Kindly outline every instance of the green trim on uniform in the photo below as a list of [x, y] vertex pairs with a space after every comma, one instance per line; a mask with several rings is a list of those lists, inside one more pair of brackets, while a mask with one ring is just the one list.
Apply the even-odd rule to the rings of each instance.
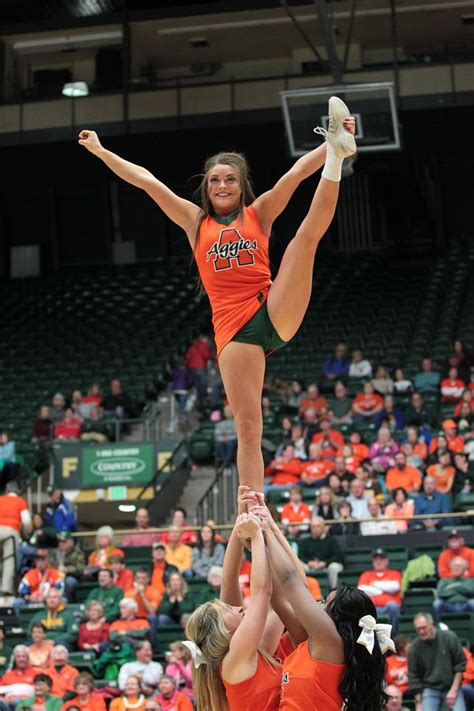
[[213, 213], [212, 218], [217, 222], [222, 225], [227, 226], [231, 224], [237, 217], [241, 211], [240, 206], [238, 209], [229, 215], [225, 216], [219, 215], [217, 213]]
[[[278, 334], [269, 317], [266, 300], [256, 313], [237, 333], [231, 340], [242, 343], [247, 343], [261, 346], [266, 353], [282, 348], [287, 344]], [[263, 296], [260, 292], [257, 297], [260, 302]]]

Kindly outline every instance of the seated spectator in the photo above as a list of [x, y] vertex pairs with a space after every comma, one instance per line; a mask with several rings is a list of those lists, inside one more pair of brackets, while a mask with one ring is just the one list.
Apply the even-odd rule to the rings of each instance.
[[333, 535], [358, 535], [360, 531], [360, 524], [356, 521], [347, 521], [353, 518], [352, 511], [352, 507], [349, 501], [343, 499], [337, 505], [337, 516], [338, 522], [330, 526], [330, 533]]
[[380, 472], [384, 472], [395, 465], [395, 455], [398, 451], [399, 447], [392, 437], [390, 430], [386, 427], [381, 427], [377, 434], [377, 439], [371, 446], [369, 450], [369, 457], [375, 469]]
[[[457, 426], [454, 420], [450, 419], [447, 419], [442, 422], [442, 428], [447, 444], [448, 450], [452, 452], [464, 452], [464, 441], [463, 437], [457, 434]], [[438, 440], [441, 435], [437, 437], [433, 437], [430, 444], [429, 453], [431, 454], [437, 451], [439, 446], [438, 444]]]
[[213, 566], [210, 570], [207, 579], [207, 587], [202, 589], [195, 602], [195, 608], [206, 602], [220, 598], [222, 583], [223, 568], [220, 566]]
[[367, 379], [372, 378], [372, 366], [369, 360], [363, 358], [363, 354], [361, 350], [356, 349], [353, 352], [348, 374], [350, 378], [356, 378]]
[[442, 375], [442, 380], [448, 376], [449, 376], [449, 372], [452, 368], [456, 368], [458, 377], [466, 386], [470, 380], [470, 374], [471, 370], [460, 358], [456, 353], [452, 353], [448, 358], [446, 366], [443, 370]]
[[[181, 532], [179, 542], [188, 545], [195, 544], [197, 541], [197, 535], [195, 531], [189, 530], [181, 530], [190, 525], [186, 522], [187, 517], [187, 513], [185, 509], [181, 507], [174, 507], [172, 515], [171, 526], [176, 526], [180, 528]], [[170, 542], [170, 531], [162, 534], [160, 540], [165, 544]]]
[[387, 684], [397, 688], [401, 694], [405, 694], [409, 687], [408, 680], [408, 654], [411, 643], [410, 637], [404, 634], [397, 634], [394, 639], [396, 649], [396, 653], [386, 657], [386, 670], [385, 679]]
[[36, 606], [45, 604], [46, 597], [50, 589], [57, 589], [60, 596], [64, 589], [63, 576], [59, 571], [49, 566], [48, 557], [48, 551], [44, 549], [37, 549], [34, 558], [34, 567], [29, 570], [22, 578], [18, 588], [18, 596], [15, 600], [14, 604], [14, 608], [17, 614], [22, 607], [31, 605]]
[[321, 446], [316, 443], [310, 443], [308, 451], [308, 460], [302, 464], [302, 472], [300, 482], [307, 486], [316, 486], [321, 484], [326, 481], [328, 475], [334, 468], [333, 462], [324, 458], [321, 453]]
[[187, 584], [182, 576], [178, 573], [172, 573], [169, 577], [165, 592], [161, 600], [159, 610], [158, 625], [163, 626], [180, 624], [184, 628], [190, 615], [193, 611], [195, 607], [194, 597], [189, 593]]
[[349, 443], [352, 448], [354, 455], [361, 461], [367, 459], [369, 455], [369, 449], [363, 441], [361, 433], [357, 431], [353, 430], [349, 436]]
[[440, 373], [433, 370], [433, 365], [431, 359], [426, 358], [421, 362], [422, 370], [415, 375], [415, 390], [421, 394], [432, 393], [437, 393], [438, 391], [440, 380]]
[[61, 600], [60, 591], [53, 587], [48, 590], [45, 602], [46, 606], [32, 617], [29, 626], [28, 633], [31, 635], [32, 628], [35, 623], [40, 622], [44, 625], [47, 631], [47, 639], [52, 640], [55, 644], [61, 644], [65, 646], [70, 650], [74, 649], [77, 638], [78, 630], [78, 625], [72, 613]]
[[90, 412], [90, 405], [86, 404], [85, 406], [83, 403], [83, 398], [81, 390], [76, 390], [72, 392], [71, 401], [71, 408], [73, 411], [74, 415], [82, 421], [88, 417]]
[[114, 554], [110, 556], [109, 562], [113, 577], [113, 585], [122, 589], [124, 592], [133, 586], [133, 571], [125, 566], [125, 559], [122, 553], [119, 555]]
[[198, 544], [192, 549], [192, 571], [194, 576], [199, 577], [206, 578], [210, 570], [214, 566], [222, 566], [224, 558], [225, 549], [223, 544], [216, 542], [216, 532], [210, 525], [204, 525], [198, 533]]
[[383, 399], [379, 394], [375, 393], [374, 388], [371, 382], [365, 382], [363, 388], [363, 392], [357, 395], [354, 399], [352, 405], [353, 417], [353, 421], [356, 426], [359, 424], [369, 424], [374, 423], [375, 417], [383, 408]]
[[326, 398], [320, 395], [318, 386], [313, 383], [308, 386], [306, 396], [300, 401], [299, 410], [300, 418], [306, 409], [314, 409], [317, 419], [328, 410], [328, 403]]
[[306, 441], [304, 435], [302, 424], [293, 424], [291, 428], [290, 436], [288, 441], [284, 443], [280, 443], [275, 452], [275, 459], [281, 456], [286, 446], [290, 445], [294, 447], [295, 455], [298, 459], [305, 460], [307, 459], [306, 446]]
[[437, 585], [437, 598], [433, 604], [433, 613], [435, 622], [438, 623], [445, 612], [452, 613], [474, 612], [474, 578], [466, 577], [468, 571], [469, 565], [468, 561], [458, 556], [452, 559], [449, 564], [450, 572], [450, 576], [441, 578]]
[[218, 462], [226, 465], [234, 461], [237, 448], [237, 435], [235, 422], [230, 405], [225, 405], [223, 411], [224, 417], [215, 426], [214, 433], [216, 454]]
[[311, 525], [311, 536], [298, 542], [298, 556], [303, 563], [304, 568], [306, 572], [316, 571], [320, 571], [324, 570], [328, 575], [329, 586], [331, 590], [336, 588], [338, 575], [343, 569], [343, 554], [335, 537], [331, 534], [326, 532], [325, 521], [321, 518], [313, 518]]
[[153, 564], [151, 572], [151, 585], [163, 595], [169, 576], [173, 572], [179, 572], [177, 567], [168, 563], [166, 560], [166, 546], [160, 542], [155, 542], [152, 547], [152, 558]]
[[52, 406], [50, 411], [53, 422], [56, 423], [63, 419], [65, 413], [66, 407], [66, 402], [65, 398], [63, 394], [58, 392], [53, 396], [52, 401]]
[[118, 683], [119, 689], [123, 691], [129, 677], [133, 675], [139, 679], [143, 690], [147, 696], [153, 693], [157, 688], [160, 679], [163, 673], [163, 668], [160, 663], [153, 661], [153, 650], [149, 641], [143, 640], [136, 645], [135, 650], [135, 661], [124, 664], [121, 668], [118, 679]]
[[383, 396], [393, 393], [393, 381], [388, 372], [386, 368], [382, 365], [379, 365], [376, 371], [375, 377], [372, 378], [371, 382], [376, 392]]
[[47, 526], [53, 526], [57, 533], [65, 531], [71, 532], [76, 530], [77, 526], [77, 517], [76, 510], [73, 504], [69, 502], [60, 489], [54, 485], [49, 485], [46, 490], [49, 496], [49, 501], [44, 516], [44, 521]]
[[[34, 556], [38, 548], [43, 549], [52, 548], [57, 545], [57, 536], [56, 529], [51, 526], [46, 526], [42, 515], [38, 513], [34, 513], [31, 519], [32, 527], [29, 533], [25, 530], [23, 532], [24, 539], [17, 550], [18, 559], [17, 560], [17, 567], [20, 573], [27, 572], [30, 568], [34, 561]], [[29, 514], [29, 510], [21, 513]], [[0, 498], [0, 512], [2, 503]]]
[[44, 670], [50, 666], [50, 654], [55, 644], [50, 640], [46, 639], [47, 629], [41, 622], [37, 622], [32, 626], [31, 631], [32, 644], [28, 645], [28, 649], [30, 665], [37, 670]]
[[413, 527], [430, 530], [442, 528], [445, 525], [450, 525], [449, 519], [435, 519], [436, 514], [449, 513], [451, 510], [449, 499], [447, 495], [437, 491], [435, 478], [428, 475], [423, 479], [423, 491], [416, 496], [414, 503], [414, 515], [433, 515], [428, 519], [422, 519], [409, 522], [409, 528]]
[[68, 663], [69, 654], [67, 648], [62, 645], [56, 645], [51, 652], [51, 665], [45, 673], [52, 679], [52, 694], [64, 699], [66, 695], [74, 694], [74, 681], [79, 673], [78, 669]]
[[388, 615], [392, 629], [392, 635], [396, 634], [401, 608], [401, 572], [389, 568], [389, 559], [386, 553], [383, 549], [379, 548], [374, 551], [372, 562], [373, 569], [362, 573], [359, 578], [357, 586], [370, 597], [377, 610], [377, 614], [384, 614]]
[[166, 543], [166, 561], [170, 564], [178, 568], [179, 572], [188, 577], [192, 577], [192, 549], [190, 546], [180, 542], [182, 534], [181, 528], [176, 525], [171, 525], [168, 530], [168, 543]]
[[352, 423], [352, 400], [347, 395], [347, 391], [345, 386], [342, 382], [338, 382], [335, 384], [334, 397], [330, 407], [330, 416], [332, 425], [339, 425], [346, 424], [348, 425]]
[[348, 488], [349, 486], [348, 482], [341, 480], [337, 474], [334, 472], [329, 475], [327, 480], [327, 484], [333, 493], [336, 499], [338, 504], [348, 492]]
[[102, 395], [100, 385], [94, 382], [90, 387], [86, 396], [83, 397], [83, 404], [88, 405], [99, 407], [102, 405]]
[[473, 391], [467, 388], [463, 392], [462, 396], [455, 408], [453, 414], [455, 418], [461, 416], [463, 405], [467, 403], [468, 409], [465, 413], [465, 417], [469, 414], [472, 416], [474, 413], [474, 402]]
[[121, 545], [125, 547], [142, 547], [151, 546], [156, 541], [160, 540], [160, 534], [151, 532], [149, 531], [150, 525], [150, 518], [148, 510], [143, 507], [137, 508], [135, 516], [136, 529], [133, 533], [127, 534], [122, 538]]
[[69, 406], [65, 411], [63, 419], [62, 419], [55, 424], [53, 428], [53, 437], [58, 440], [75, 440], [80, 439], [82, 422], [81, 419], [74, 415], [73, 409]]
[[456, 403], [462, 396], [466, 384], [458, 376], [458, 369], [455, 367], [451, 367], [449, 371], [448, 377], [441, 381], [440, 386], [441, 402], [448, 403]]
[[458, 493], [470, 493], [472, 486], [472, 476], [469, 469], [469, 462], [466, 453], [457, 453], [454, 455], [455, 475], [452, 492], [456, 495]]
[[280, 412], [292, 415], [298, 415], [300, 403], [306, 395], [303, 388], [303, 383], [297, 379], [291, 381], [290, 385], [282, 395], [283, 403]]
[[150, 626], [148, 621], [144, 618], [137, 618], [138, 604], [131, 598], [124, 598], [119, 602], [120, 617], [110, 625], [109, 632], [109, 638], [111, 642], [120, 641], [125, 642], [135, 647], [135, 642], [148, 638], [150, 633]]
[[31, 666], [28, 649], [24, 644], [14, 646], [12, 658], [13, 666], [1, 676], [0, 683], [2, 687], [8, 687], [8, 690], [3, 692], [6, 702], [14, 706], [20, 700], [28, 696], [33, 690], [34, 679], [38, 670]]
[[428, 451], [424, 438], [420, 434], [418, 428], [415, 426], [409, 426], [406, 431], [406, 443], [412, 445], [412, 461], [407, 463], [409, 463], [417, 468], [421, 468], [427, 457]]
[[[355, 475], [347, 470], [345, 458], [339, 455], [334, 458], [334, 471], [330, 473], [330, 477], [333, 473], [339, 478], [344, 492], [348, 493], [351, 482], [356, 478]], [[329, 478], [328, 483], [329, 485]]]
[[329, 458], [334, 457], [338, 451], [344, 444], [344, 439], [341, 433], [336, 430], [331, 429], [330, 416], [328, 415], [323, 415], [320, 419], [320, 432], [313, 435], [312, 442], [320, 445], [321, 449], [321, 455], [325, 458]]
[[405, 427], [405, 418], [401, 409], [394, 402], [393, 395], [386, 395], [384, 398], [384, 408], [376, 415], [375, 422], [375, 426], [380, 428], [383, 424], [389, 428], [392, 433], [401, 430]]
[[85, 602], [86, 607], [91, 602], [99, 602], [102, 606], [106, 621], [110, 623], [119, 617], [119, 604], [124, 594], [123, 590], [113, 584], [113, 574], [111, 570], [105, 568], [99, 571], [98, 578], [98, 586], [90, 591]]
[[302, 466], [300, 460], [295, 457], [295, 451], [293, 446], [289, 445], [284, 450], [282, 456], [275, 459], [265, 468], [265, 475], [272, 477], [270, 486], [284, 488], [299, 481], [302, 473]]
[[440, 553], [438, 560], [438, 574], [440, 578], [445, 578], [450, 577], [451, 573], [450, 563], [455, 558], [459, 557], [467, 561], [468, 566], [464, 574], [467, 577], [474, 577], [474, 549], [464, 545], [464, 538], [457, 530], [453, 529], [448, 535], [447, 544], [447, 548]]
[[110, 702], [109, 711], [130, 711], [131, 708], [135, 711], [145, 711], [146, 699], [142, 691], [140, 679], [135, 675], [129, 675], [125, 683], [121, 696], [115, 698]]
[[276, 423], [276, 414], [273, 408], [270, 398], [266, 396], [262, 396], [262, 419], [264, 427], [274, 427]]
[[16, 706], [17, 711], [31, 709], [44, 709], [44, 711], [60, 711], [63, 701], [60, 697], [55, 696], [51, 693], [52, 689], [52, 681], [49, 675], [42, 673], [37, 673], [34, 678], [34, 695], [24, 699]]
[[44, 443], [49, 442], [52, 434], [52, 418], [49, 406], [41, 406], [38, 411], [38, 415], [33, 424], [32, 435], [32, 441], [36, 443]]
[[385, 518], [380, 505], [375, 498], [370, 498], [368, 502], [369, 513], [373, 520], [367, 521], [362, 521], [360, 524], [360, 531], [361, 535], [368, 536], [389, 535], [398, 533], [393, 521]]
[[350, 484], [350, 494], [347, 498], [347, 500], [351, 505], [353, 518], [359, 519], [364, 518], [370, 518], [370, 513], [368, 507], [368, 501], [365, 494], [365, 484], [359, 479], [354, 479]]
[[422, 395], [418, 392], [414, 392], [411, 397], [410, 402], [406, 408], [405, 414], [405, 418], [408, 425], [420, 428], [425, 427], [431, 427], [433, 424], [433, 418], [426, 408]]
[[85, 565], [85, 558], [84, 553], [81, 548], [75, 544], [75, 540], [69, 531], [64, 531], [57, 534], [58, 548], [50, 551], [49, 557], [52, 567], [57, 569], [64, 578], [64, 588], [65, 596], [70, 602], [74, 600], [74, 594], [75, 588], [82, 575]]
[[402, 487], [397, 487], [392, 490], [393, 503], [386, 505], [384, 512], [386, 517], [393, 519], [394, 526], [398, 532], [406, 532], [408, 528], [408, 521], [412, 518], [414, 511], [414, 502], [408, 499], [407, 491]]
[[165, 674], [161, 678], [159, 684], [159, 693], [156, 698], [161, 705], [162, 711], [189, 711], [193, 711], [193, 704], [187, 695], [183, 692], [178, 690], [175, 678]]
[[122, 390], [122, 386], [121, 381], [117, 379], [113, 379], [110, 384], [110, 392], [103, 397], [102, 404], [104, 411], [106, 415], [115, 417], [119, 419], [125, 419], [133, 416], [133, 406], [130, 396]]
[[345, 378], [348, 376], [350, 365], [350, 360], [347, 354], [347, 347], [345, 343], [341, 342], [336, 345], [335, 351], [333, 356], [329, 358], [324, 362], [322, 372], [326, 386], [331, 385], [336, 380]]
[[110, 557], [113, 555], [124, 555], [122, 550], [114, 546], [113, 540], [114, 538], [114, 531], [110, 526], [104, 525], [97, 530], [96, 537], [96, 547], [89, 555], [87, 561], [87, 565], [85, 569], [84, 574], [88, 576], [93, 576], [98, 573], [100, 569], [110, 568]]
[[106, 705], [103, 697], [97, 693], [94, 693], [95, 684], [93, 676], [87, 672], [82, 672], [75, 677], [74, 682], [74, 686], [75, 696], [64, 704], [61, 711], [67, 711], [71, 708], [76, 707], [83, 711], [106, 711]]
[[[170, 652], [166, 657], [167, 665], [165, 671], [166, 675], [171, 676], [176, 680], [177, 684], [180, 684], [180, 689], [192, 700], [194, 696], [193, 694], [192, 675], [192, 659], [190, 651], [181, 641], [173, 642], [169, 645]], [[184, 681], [184, 687], [182, 685]]]
[[[288, 527], [288, 534], [297, 537], [302, 530], [307, 530], [311, 519], [311, 511], [308, 505], [302, 499], [302, 493], [299, 486], [295, 485], [289, 490], [290, 498], [288, 503], [284, 505], [280, 515], [280, 519], [283, 524]], [[297, 526], [291, 524], [306, 524], [303, 526]]]
[[427, 462], [429, 464], [438, 462], [439, 457], [442, 453], [449, 452], [448, 446], [448, 442], [444, 432], [440, 431], [437, 436], [433, 437], [430, 443], [430, 449], [432, 450], [428, 457]]
[[406, 454], [402, 451], [398, 451], [395, 455], [395, 466], [387, 470], [385, 481], [386, 487], [393, 495], [394, 490], [398, 488], [402, 488], [409, 494], [417, 493], [421, 489], [422, 479], [420, 471], [417, 469], [408, 465], [406, 461]]
[[445, 494], [450, 493], [452, 489], [455, 475], [455, 469], [451, 464], [451, 456], [450, 452], [445, 452], [439, 455], [438, 463], [430, 465], [427, 469], [427, 474], [433, 477], [436, 481], [438, 491]]
[[382, 487], [377, 477], [377, 474], [372, 464], [369, 460], [365, 460], [361, 465], [356, 468], [355, 473], [355, 477], [364, 483], [365, 497], [369, 499], [374, 497], [379, 503], [383, 504], [385, 499]]
[[461, 408], [459, 412], [459, 415], [455, 417], [459, 433], [464, 433], [468, 432], [472, 429], [474, 422], [474, 409], [472, 405], [464, 400], [461, 404]]
[[315, 502], [313, 510], [313, 515], [326, 520], [336, 519], [336, 499], [332, 491], [329, 487], [323, 486], [320, 490]]
[[103, 604], [93, 600], [86, 604], [86, 620], [80, 624], [78, 637], [77, 646], [80, 651], [93, 651], [99, 654], [102, 646], [108, 641], [109, 633], [109, 625], [105, 620]]
[[147, 568], [142, 568], [135, 571], [134, 578], [134, 583], [132, 588], [125, 592], [125, 598], [133, 599], [137, 604], [137, 612], [136, 614], [138, 618], [147, 618], [152, 628], [157, 624], [156, 612], [160, 603], [162, 595], [158, 590], [150, 585], [150, 576]]
[[346, 470], [354, 475], [356, 471], [361, 463], [360, 458], [355, 455], [351, 445], [345, 443], [342, 449], [338, 450], [338, 454], [344, 458]]
[[393, 385], [395, 394], [404, 395], [413, 392], [413, 383], [409, 379], [405, 378], [404, 371], [400, 368], [396, 368], [394, 375], [394, 381]]
[[113, 438], [110, 424], [104, 420], [102, 409], [93, 405], [89, 411], [88, 418], [82, 423], [81, 438], [80, 436], [81, 441], [88, 441], [100, 443], [104, 443], [108, 442]]

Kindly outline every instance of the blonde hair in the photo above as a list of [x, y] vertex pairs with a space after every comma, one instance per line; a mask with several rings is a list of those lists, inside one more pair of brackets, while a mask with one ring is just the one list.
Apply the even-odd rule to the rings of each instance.
[[315, 502], [317, 506], [321, 505], [321, 495], [323, 492], [329, 494], [329, 506], [333, 507], [333, 509], [336, 505], [336, 499], [335, 495], [333, 491], [330, 487], [326, 486], [322, 486], [317, 497]]
[[188, 592], [189, 588], [189, 587], [186, 581], [182, 575], [178, 571], [174, 571], [169, 575], [168, 580], [165, 589], [166, 593], [168, 593], [168, 595], [172, 595], [170, 587], [169, 582], [172, 576], [179, 576], [181, 581], [181, 589], [183, 596], [186, 596]]
[[186, 664], [191, 660], [192, 656], [190, 650], [180, 641], [176, 641], [169, 644], [169, 649], [173, 652], [179, 652], [183, 654], [183, 658]]

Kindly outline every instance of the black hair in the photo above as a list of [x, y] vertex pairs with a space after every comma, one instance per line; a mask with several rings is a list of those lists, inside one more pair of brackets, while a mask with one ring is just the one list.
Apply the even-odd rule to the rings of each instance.
[[182, 512], [185, 519], [187, 518], [187, 510], [182, 507], [178, 506], [173, 508], [173, 514], [177, 513], [175, 512]]
[[[210, 552], [211, 556], [214, 555], [215, 548], [217, 544], [216, 537], [216, 532], [214, 527], [207, 523], [202, 526], [208, 528], [212, 530], [212, 535], [210, 543]], [[197, 533], [198, 539], [198, 549], [204, 549], [204, 543], [202, 537], [202, 529], [199, 529]]]
[[49, 687], [51, 690], [53, 683], [51, 678], [48, 674], [42, 673], [38, 674], [36, 674], [34, 678], [34, 683], [38, 682], [42, 682], [46, 683]]
[[408, 495], [406, 489], [402, 487], [398, 487], [393, 490], [392, 495], [394, 502], [399, 491], [402, 491], [406, 502], [408, 499]]
[[368, 596], [360, 590], [341, 585], [337, 588], [335, 596], [327, 605], [326, 610], [335, 624], [337, 630], [343, 641], [345, 664], [344, 673], [339, 688], [345, 711], [379, 711], [384, 708], [388, 697], [384, 691], [385, 665], [385, 659], [376, 640], [371, 655], [363, 645], [356, 643], [361, 631], [359, 620], [367, 614], [377, 618], [376, 608]]
[[34, 623], [33, 622], [31, 629], [31, 630], [36, 629], [42, 629], [43, 631], [43, 632], [47, 633], [47, 627], [42, 622], [38, 621]]

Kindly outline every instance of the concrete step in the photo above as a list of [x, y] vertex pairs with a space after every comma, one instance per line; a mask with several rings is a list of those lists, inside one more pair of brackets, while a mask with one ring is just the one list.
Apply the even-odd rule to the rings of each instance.
[[216, 475], [216, 471], [214, 467], [195, 467], [192, 471], [178, 504], [186, 510], [188, 515], [188, 521], [191, 523], [196, 523], [196, 509], [199, 502], [206, 492], [214, 480]]

